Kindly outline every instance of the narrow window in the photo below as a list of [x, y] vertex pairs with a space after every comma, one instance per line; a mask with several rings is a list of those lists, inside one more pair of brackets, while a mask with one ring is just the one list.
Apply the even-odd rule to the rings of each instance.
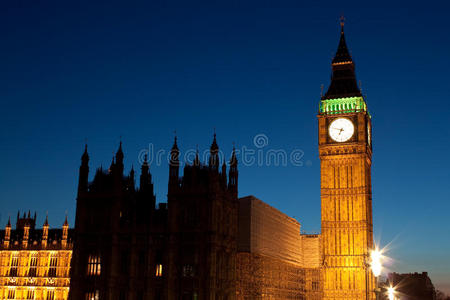
[[18, 267], [19, 259], [17, 255], [18, 254], [14, 254], [11, 259], [10, 273], [9, 277], [10, 276], [14, 277], [17, 276], [18, 271]]
[[162, 264], [157, 264], [156, 267], [156, 277], [162, 277], [162, 270], [163, 272]]
[[88, 259], [88, 262], [87, 275], [93, 276], [97, 276], [101, 274], [101, 259], [99, 256], [91, 255], [90, 255]]
[[8, 298], [6, 299], [15, 299], [15, 289], [9, 289], [8, 292]]
[[33, 289], [29, 289], [27, 292], [27, 298], [25, 299], [30, 300], [34, 300], [35, 298], [35, 291]]
[[47, 291], [46, 300], [54, 300], [54, 292], [53, 290], [49, 290]]
[[97, 290], [94, 291], [96, 292], [90, 292], [86, 293], [85, 298], [85, 300], [99, 300], [99, 291]]
[[50, 257], [49, 267], [48, 272], [48, 277], [56, 277], [57, 273], [58, 259], [56, 255], [54, 254], [53, 253]]
[[28, 276], [31, 277], [36, 277], [37, 271], [37, 255], [38, 254], [35, 253], [31, 254], [29, 265], [29, 269]]

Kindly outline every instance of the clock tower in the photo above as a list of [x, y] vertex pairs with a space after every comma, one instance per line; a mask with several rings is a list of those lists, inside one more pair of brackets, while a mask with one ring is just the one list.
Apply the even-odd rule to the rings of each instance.
[[321, 163], [321, 199], [322, 257], [323, 299], [342, 299], [351, 300], [374, 299], [375, 280], [371, 272], [369, 264], [370, 251], [374, 248], [373, 237], [372, 212], [371, 172], [372, 152], [371, 129], [371, 118], [364, 98], [357, 84], [354, 64], [346, 44], [344, 33], [344, 25], [342, 21], [340, 40], [336, 54], [332, 61], [332, 75], [331, 82], [327, 91], [321, 98], [318, 117], [319, 129], [319, 152]]

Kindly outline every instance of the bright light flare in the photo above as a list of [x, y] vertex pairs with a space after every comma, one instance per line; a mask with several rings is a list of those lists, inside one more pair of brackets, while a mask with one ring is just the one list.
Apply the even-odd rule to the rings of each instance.
[[390, 286], [387, 291], [388, 296], [389, 300], [394, 300], [395, 298], [395, 288], [391, 286]]
[[382, 255], [381, 251], [376, 248], [377, 249], [372, 250], [371, 255], [371, 268], [374, 276], [377, 277], [381, 274], [382, 268]]

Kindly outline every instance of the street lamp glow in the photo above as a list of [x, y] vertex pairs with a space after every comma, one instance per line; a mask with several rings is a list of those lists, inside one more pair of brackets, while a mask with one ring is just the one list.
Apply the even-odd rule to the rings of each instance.
[[381, 257], [382, 257], [381, 253], [378, 249], [374, 249], [371, 253], [371, 268], [374, 276], [377, 277], [381, 274], [382, 266], [381, 261]]
[[389, 300], [394, 300], [395, 298], [395, 288], [391, 286], [388, 288], [388, 292], [387, 290]]

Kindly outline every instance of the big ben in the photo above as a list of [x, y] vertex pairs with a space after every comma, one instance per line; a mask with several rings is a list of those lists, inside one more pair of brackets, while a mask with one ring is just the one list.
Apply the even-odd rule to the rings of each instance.
[[359, 299], [374, 299], [375, 280], [370, 270], [369, 261], [370, 252], [374, 247], [373, 238], [371, 177], [372, 148], [371, 133], [371, 118], [364, 98], [357, 84], [355, 73], [355, 66], [346, 44], [344, 32], [344, 25], [342, 21], [339, 45], [335, 56], [332, 61], [332, 73], [331, 82], [327, 91], [321, 98], [318, 117], [319, 129], [319, 152], [321, 163], [321, 208], [323, 299]]

